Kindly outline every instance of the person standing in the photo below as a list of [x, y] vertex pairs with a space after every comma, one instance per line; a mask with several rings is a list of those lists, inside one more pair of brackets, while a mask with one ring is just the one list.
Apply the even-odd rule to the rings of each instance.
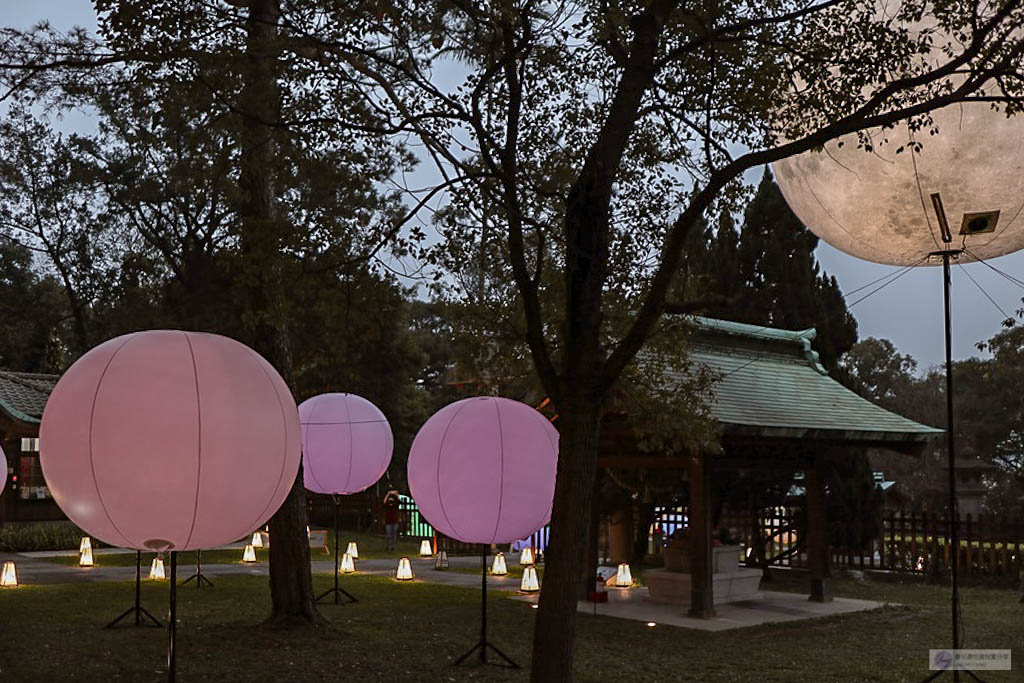
[[387, 492], [383, 500], [385, 511], [385, 537], [386, 551], [397, 549], [397, 541], [399, 521], [399, 495], [397, 491], [393, 489]]

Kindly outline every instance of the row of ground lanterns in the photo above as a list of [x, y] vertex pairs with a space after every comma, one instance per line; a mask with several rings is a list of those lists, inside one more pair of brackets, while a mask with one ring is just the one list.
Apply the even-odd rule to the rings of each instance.
[[[533, 549], [527, 545], [520, 551], [519, 564], [525, 567], [519, 591], [526, 593], [539, 592], [539, 581], [536, 569]], [[357, 542], [351, 541], [342, 557], [339, 572], [346, 574], [356, 573], [355, 560], [359, 558]], [[79, 567], [95, 567], [90, 536], [82, 537], [79, 550]], [[14, 561], [6, 561], [0, 574], [0, 587], [18, 586], [16, 567]], [[255, 547], [264, 547], [262, 532], [256, 531], [250, 543], [244, 547], [242, 562], [253, 563], [257, 561]], [[613, 585], [618, 588], [628, 588], [634, 585], [629, 565], [625, 563], [619, 563]], [[415, 579], [408, 557], [401, 557], [394, 573], [394, 578], [399, 581], [409, 581]], [[499, 577], [508, 575], [505, 553], [497, 552], [492, 562], [490, 575]], [[162, 580], [166, 578], [163, 559], [157, 555], [152, 561], [148, 578], [154, 580]], [[449, 564], [446, 550], [441, 550], [436, 554], [435, 569], [447, 569]], [[429, 540], [422, 540], [419, 553], [420, 557], [433, 557], [434, 553]]]

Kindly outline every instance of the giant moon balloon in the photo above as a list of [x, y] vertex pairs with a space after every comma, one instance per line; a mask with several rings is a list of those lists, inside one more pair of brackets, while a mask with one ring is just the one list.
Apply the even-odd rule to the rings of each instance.
[[408, 459], [408, 478], [410, 491], [422, 515], [442, 534], [469, 543], [508, 543], [527, 537], [549, 522], [554, 492], [558, 452], [558, 432], [542, 414], [523, 403], [499, 397], [473, 397], [452, 403], [435, 413], [416, 434]]
[[58, 381], [45, 407], [40, 432], [40, 459], [44, 476], [57, 503], [74, 523], [109, 545], [144, 550], [184, 550], [213, 547], [238, 540], [266, 522], [284, 501], [297, 474], [301, 449], [298, 414], [294, 401], [282, 378], [266, 360], [240, 342], [214, 334], [161, 330], [128, 334], [103, 343], [82, 356]]
[[[891, 130], [869, 129], [872, 152], [859, 147], [855, 133], [826, 143], [822, 151], [811, 151], [773, 163], [774, 176], [789, 206], [808, 228], [834, 247], [858, 257], [883, 264], [906, 265], [942, 262], [937, 259], [926, 260], [931, 252], [963, 249], [962, 262], [999, 256], [1024, 248], [1024, 116], [1009, 117], [984, 102], [967, 102], [936, 109], [931, 116], [939, 133], [932, 135], [929, 127], [914, 132], [906, 120]], [[932, 198], [938, 192], [953, 242], [945, 243]], [[941, 40], [936, 39], [933, 55], [939, 54]]]
[[391, 459], [393, 450], [393, 436], [386, 417], [373, 403], [355, 394], [343, 393], [329, 393], [315, 396], [303, 402], [298, 408], [302, 433], [304, 487], [310, 491], [326, 494], [349, 494], [361, 491], [376, 483], [386, 471]]

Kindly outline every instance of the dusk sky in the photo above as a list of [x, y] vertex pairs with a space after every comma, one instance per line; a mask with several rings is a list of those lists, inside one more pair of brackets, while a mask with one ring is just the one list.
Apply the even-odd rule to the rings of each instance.
[[[941, 268], [922, 267], [913, 270], [852, 309], [858, 322], [860, 338], [881, 337], [891, 339], [900, 352], [912, 355], [923, 369], [943, 361]], [[961, 358], [980, 354], [973, 345], [990, 337], [999, 330], [1004, 315], [981, 293], [963, 271], [969, 272], [1003, 310], [1011, 315], [1020, 307], [1024, 289], [1011, 283], [981, 263], [953, 269], [954, 358]], [[94, 30], [95, 18], [91, 4], [86, 0], [37, 0], [31, 3], [4, 3], [0, 10], [0, 26], [27, 28], [41, 20], [49, 20], [55, 28], [64, 29], [76, 24]], [[869, 263], [846, 255], [824, 244], [818, 249], [817, 256], [823, 268], [837, 277], [843, 291], [848, 293], [899, 268]], [[1024, 252], [992, 260], [992, 265], [1024, 281]], [[874, 288], [847, 296], [848, 306]]]

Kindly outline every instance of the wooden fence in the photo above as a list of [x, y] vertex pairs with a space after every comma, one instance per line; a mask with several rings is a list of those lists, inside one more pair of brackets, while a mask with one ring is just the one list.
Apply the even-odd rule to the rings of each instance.
[[[898, 512], [890, 511], [884, 516], [882, 533], [862, 548], [833, 547], [831, 559], [833, 567], [885, 570], [904, 573], [942, 575], [948, 570], [951, 560], [948, 519], [933, 513]], [[966, 514], [959, 519], [959, 552], [955, 553], [959, 575], [967, 577], [1002, 577], [1016, 581], [1024, 570], [1024, 521], [984, 516], [976, 518]], [[749, 515], [725, 512], [718, 526], [733, 529], [748, 550], [746, 564], [753, 566], [759, 565], [754, 538], [759, 524], [764, 557], [772, 565], [806, 569], [805, 529], [802, 509], [797, 506], [766, 509], [755, 523]], [[651, 539], [668, 538], [673, 528], [686, 525], [685, 509], [659, 510], [654, 526], [662, 531]]]

